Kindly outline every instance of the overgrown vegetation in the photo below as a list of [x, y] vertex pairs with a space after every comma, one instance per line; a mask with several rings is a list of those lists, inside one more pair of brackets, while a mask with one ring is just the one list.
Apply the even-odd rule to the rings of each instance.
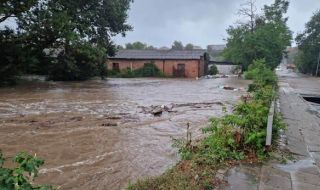
[[41, 159], [35, 156], [32, 156], [26, 153], [20, 153], [15, 156], [12, 161], [15, 167], [11, 168], [4, 167], [6, 159], [0, 150], [0, 189], [3, 190], [53, 190], [53, 187], [44, 185], [40, 185], [38, 186], [33, 184], [33, 180], [38, 176], [38, 168], [44, 164], [44, 160]]
[[242, 22], [235, 26], [230, 26], [227, 31], [229, 36], [227, 39], [227, 46], [224, 52], [224, 57], [233, 62], [242, 65], [244, 70], [247, 70], [249, 66], [254, 60], [261, 59], [265, 59], [269, 68], [273, 69], [281, 62], [283, 54], [287, 46], [291, 45], [292, 34], [287, 25], [288, 18], [284, 17], [289, 7], [289, 2], [286, 0], [276, 0], [271, 6], [265, 5], [262, 14], [256, 12], [257, 9], [253, 0], [249, 0], [239, 11], [239, 14], [248, 18], [248, 21]]
[[[125, 35], [125, 32], [133, 28], [126, 23], [128, 17], [127, 12], [129, 10], [132, 0], [89, 0], [85, 1], [71, 0], [67, 1], [63, 0], [27, 0], [23, 1], [9, 0], [5, 0], [0, 2], [0, 23], [2, 26], [0, 30], [0, 46], [2, 50], [0, 54], [1, 59], [0, 64], [0, 83], [5, 84], [11, 83], [16, 79], [19, 74], [41, 74], [48, 75], [51, 80], [84, 80], [94, 76], [102, 76], [106, 73], [103, 65], [105, 61], [104, 57], [114, 55], [116, 48], [111, 38], [118, 34]], [[13, 22], [16, 23], [16, 28], [3, 27]]]
[[[295, 62], [300, 72], [305, 73], [316, 75], [319, 75], [319, 71], [317, 74], [316, 72], [317, 70], [317, 65], [319, 61], [320, 57], [320, 21], [319, 23], [320, 17], [320, 10], [318, 10], [312, 17], [310, 21], [306, 24], [306, 28], [305, 31], [297, 36], [296, 41], [298, 45], [299, 51], [297, 57], [295, 58]], [[319, 66], [318, 70], [320, 70]]]
[[145, 63], [143, 67], [135, 70], [133, 70], [130, 68], [128, 68], [119, 72], [113, 70], [109, 70], [108, 72], [110, 77], [130, 78], [143, 77], [163, 77], [164, 75], [156, 66], [154, 63]]
[[208, 71], [208, 74], [211, 75], [217, 75], [219, 73], [218, 69], [216, 65], [211, 65]]
[[[161, 189], [212, 189], [222, 182], [215, 177], [217, 169], [241, 161], [261, 161], [267, 158], [269, 154], [265, 147], [267, 123], [270, 105], [272, 101], [276, 96], [275, 91], [277, 87], [277, 78], [274, 72], [266, 66], [265, 60], [256, 60], [250, 67], [246, 75], [253, 79], [253, 83], [248, 96], [245, 97], [242, 102], [236, 105], [232, 114], [228, 114], [220, 118], [211, 118], [209, 126], [202, 130], [207, 136], [196, 145], [192, 145], [190, 138], [185, 141], [179, 140], [174, 143], [179, 149], [182, 161], [175, 167], [159, 177], [148, 179], [129, 186], [128, 190]], [[280, 115], [276, 114], [274, 119], [273, 128], [274, 143], [278, 135], [280, 129], [284, 128]]]

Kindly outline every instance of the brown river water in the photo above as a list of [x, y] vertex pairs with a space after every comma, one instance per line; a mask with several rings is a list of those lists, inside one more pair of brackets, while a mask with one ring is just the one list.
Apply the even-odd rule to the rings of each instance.
[[[234, 105], [244, 93], [249, 82], [235, 78], [225, 78], [223, 79], [205, 79], [199, 80], [177, 79], [109, 79], [105, 81], [95, 80], [83, 82], [32, 82], [19, 86], [0, 89], [0, 148], [6, 156], [10, 157], [21, 151], [25, 151], [45, 159], [45, 165], [41, 167], [40, 174], [36, 182], [43, 184], [51, 184], [61, 189], [93, 189], [110, 190], [123, 188], [131, 181], [160, 174], [180, 160], [176, 149], [172, 147], [172, 138], [183, 138], [186, 134], [188, 121], [190, 123], [193, 139], [201, 137], [201, 128], [207, 125], [208, 119], [213, 116], [220, 116], [224, 114], [223, 107], [230, 111]], [[174, 104], [173, 112], [165, 112], [160, 116], [156, 117], [143, 111], [143, 107], [157, 106]], [[222, 85], [235, 87], [239, 90], [223, 90]]]

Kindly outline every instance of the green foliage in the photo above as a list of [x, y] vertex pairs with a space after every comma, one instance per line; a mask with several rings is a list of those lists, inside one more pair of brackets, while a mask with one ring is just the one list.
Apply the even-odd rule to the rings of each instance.
[[183, 50], [184, 48], [183, 44], [181, 43], [183, 42], [178, 41], [174, 41], [172, 46], [171, 49], [174, 50]]
[[296, 63], [298, 68], [302, 73], [306, 73], [315, 75], [319, 56], [320, 56], [320, 21], [319, 23], [320, 17], [320, 10], [318, 10], [312, 17], [310, 21], [306, 24], [305, 29], [305, 31], [297, 36], [296, 39], [297, 45], [298, 43], [299, 52], [296, 59]]
[[192, 153], [189, 147], [185, 145], [188, 143], [185, 140], [181, 139], [174, 139], [173, 142], [174, 140], [173, 145], [173, 147], [178, 148], [178, 151], [181, 157], [181, 159], [186, 160], [191, 160], [192, 156]]
[[264, 86], [267, 85], [271, 85], [273, 86], [277, 84], [277, 78], [273, 71], [267, 67], [266, 61], [263, 59], [261, 60], [254, 60], [252, 65], [250, 65], [248, 70], [249, 71], [245, 72], [245, 78], [247, 79], [254, 80], [254, 85], [260, 85]]
[[246, 23], [236, 26], [231, 26], [226, 30], [229, 35], [227, 42], [227, 47], [224, 52], [224, 57], [234, 62], [243, 65], [244, 70], [247, 70], [249, 66], [254, 60], [261, 59], [265, 59], [267, 63], [269, 68], [274, 69], [281, 61], [283, 53], [287, 46], [290, 45], [290, 41], [292, 37], [291, 31], [289, 29], [286, 24], [287, 20], [284, 16], [287, 11], [289, 4], [287, 0], [275, 0], [275, 3], [270, 6], [265, 6], [263, 10], [264, 10], [263, 15], [254, 17], [255, 20], [252, 27], [251, 23]]
[[218, 119], [212, 118], [210, 122], [210, 127], [206, 129], [204, 129], [204, 132], [210, 133], [208, 137], [204, 139], [200, 146], [200, 155], [205, 158], [207, 158], [202, 160], [209, 164], [213, 164], [223, 162], [226, 160], [240, 160], [244, 158], [244, 156], [243, 152], [238, 149], [238, 145], [234, 137], [234, 126], [228, 125], [226, 125], [223, 127], [220, 126], [221, 123]]
[[[148, 44], [137, 41], [138, 42], [130, 43], [125, 44], [125, 49], [132, 50], [154, 50], [158, 49], [154, 47], [150, 45], [150, 47]], [[120, 48], [122, 47], [118, 48], [118, 49], [122, 49]]]
[[132, 49], [139, 50], [143, 50], [147, 48], [147, 44], [137, 41], [137, 42], [132, 43], [128, 43], [124, 46], [126, 46], [126, 49]]
[[23, 51], [21, 45], [19, 45], [15, 44], [15, 36], [13, 32], [14, 31], [7, 30], [5, 31], [1, 31], [0, 35], [0, 46], [1, 50], [0, 57], [0, 85], [4, 85], [8, 84], [13, 83], [15, 82], [16, 78], [20, 73], [19, 71], [19, 67], [21, 67], [20, 60], [20, 56]]
[[0, 189], [5, 190], [49, 190], [54, 189], [50, 186], [37, 186], [33, 185], [32, 180], [33, 182], [34, 178], [38, 176], [38, 171], [39, 167], [43, 165], [44, 163], [45, 162], [41, 159], [23, 152], [18, 154], [13, 158], [13, 163], [17, 166], [13, 168], [6, 168], [5, 169], [4, 164], [6, 160], [3, 155], [1, 151], [0, 152]]
[[185, 47], [184, 49], [187, 50], [193, 50], [194, 49], [194, 45], [190, 43], [188, 43]]
[[0, 16], [1, 14], [0, 23], [1, 23], [5, 21], [9, 18], [12, 17], [16, 17], [27, 11], [39, 1], [37, 0], [26, 0], [22, 1], [12, 0], [2, 0], [0, 3]]
[[[139, 181], [133, 185], [129, 184], [128, 190], [136, 190], [149, 189], [153, 190], [168, 189], [212, 189], [216, 188], [218, 183], [212, 179], [216, 179], [216, 172], [224, 166], [230, 161], [256, 158], [259, 160], [263, 160], [269, 156], [268, 152], [265, 150], [266, 130], [270, 104], [274, 97], [276, 85], [274, 80], [269, 80], [270, 76], [265, 77], [254, 74], [252, 77], [257, 88], [253, 91], [252, 98], [242, 102], [236, 105], [232, 114], [226, 115], [221, 118], [211, 118], [209, 126], [202, 131], [206, 133], [205, 138], [194, 146], [191, 141], [179, 140], [174, 140], [174, 146], [179, 148], [179, 152], [181, 156], [182, 160], [177, 166], [160, 176]], [[276, 78], [276, 74], [266, 67], [263, 60], [258, 60], [250, 68], [249, 73], [253, 70], [257, 73], [266, 74], [264, 73], [272, 74], [272, 79]], [[285, 126], [280, 116], [276, 113], [275, 114], [273, 125], [273, 137], [278, 137], [280, 129], [284, 129]], [[277, 138], [273, 138], [273, 143], [276, 143]]]
[[216, 65], [213, 65], [209, 68], [208, 73], [210, 75], [215, 75], [219, 73], [218, 69]]
[[90, 78], [94, 76], [100, 75], [103, 77], [106, 70], [104, 62], [105, 61], [104, 56], [104, 51], [102, 50], [98, 51], [97, 49], [93, 47], [89, 44], [78, 44], [70, 48], [69, 52], [61, 52], [56, 60], [51, 63], [49, 71], [49, 80], [64, 81], [85, 80]]
[[72, 0], [68, 1], [62, 0], [54, 0], [40, 1], [34, 0], [18, 1], [6, 0], [1, 2], [0, 13], [1, 14], [0, 23], [11, 17], [15, 17], [17, 24], [17, 30], [13, 31], [8, 28], [2, 27], [0, 31], [1, 33], [0, 45], [4, 51], [1, 52], [0, 75], [1, 84], [7, 84], [16, 79], [19, 74], [29, 73], [34, 74], [49, 74], [49, 78], [55, 80], [84, 80], [97, 75], [104, 76], [105, 69], [101, 62], [108, 56], [114, 55], [116, 48], [111, 39], [115, 35], [120, 34], [125, 35], [125, 32], [133, 28], [126, 23], [128, 17], [127, 12], [129, 10], [132, 0], [90, 0], [84, 1]]
[[[269, 109], [272, 101], [275, 96], [275, 89], [277, 86], [277, 79], [275, 74], [271, 69], [267, 68], [264, 60], [257, 60], [250, 66], [246, 76], [250, 76], [253, 80], [254, 87], [252, 90], [252, 97], [250, 100], [244, 101], [235, 106], [233, 113], [220, 118], [214, 118], [210, 119], [210, 126], [204, 129], [203, 131], [208, 134], [204, 140], [197, 147], [192, 149], [188, 146], [184, 146], [180, 144], [180, 154], [182, 155], [182, 159], [188, 159], [197, 160], [198, 163], [212, 164], [213, 163], [222, 163], [227, 160], [239, 160], [243, 159], [247, 156], [255, 156], [259, 159], [263, 159], [269, 155], [265, 150], [266, 129], [268, 120]], [[277, 136], [279, 129], [283, 128], [284, 126], [280, 117], [277, 114], [274, 119], [274, 135]]]

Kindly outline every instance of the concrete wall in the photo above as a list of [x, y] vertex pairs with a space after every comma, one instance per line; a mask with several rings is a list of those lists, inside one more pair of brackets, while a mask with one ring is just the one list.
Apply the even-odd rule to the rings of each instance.
[[111, 71], [113, 63], [119, 63], [119, 70], [123, 70], [127, 68], [132, 68], [130, 69], [135, 70], [143, 67], [145, 63], [149, 63], [151, 62], [155, 64], [158, 69], [168, 76], [173, 76], [174, 72], [173, 74], [174, 69], [177, 69], [177, 65], [180, 64], [185, 64], [185, 77], [190, 78], [194, 78], [198, 77], [203, 76], [204, 65], [200, 59], [198, 60], [136, 60], [116, 59], [109, 59], [107, 62], [107, 66]]
[[219, 73], [219, 74], [223, 74], [228, 75], [233, 74], [232, 71], [238, 66], [234, 65], [216, 65], [218, 69]]

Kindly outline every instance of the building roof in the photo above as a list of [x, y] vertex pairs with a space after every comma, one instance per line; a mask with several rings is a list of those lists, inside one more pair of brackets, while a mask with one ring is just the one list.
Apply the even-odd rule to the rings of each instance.
[[110, 57], [110, 59], [185, 59], [183, 60], [192, 59], [200, 59], [200, 57], [204, 55], [207, 52], [204, 50], [119, 50], [114, 57]]

